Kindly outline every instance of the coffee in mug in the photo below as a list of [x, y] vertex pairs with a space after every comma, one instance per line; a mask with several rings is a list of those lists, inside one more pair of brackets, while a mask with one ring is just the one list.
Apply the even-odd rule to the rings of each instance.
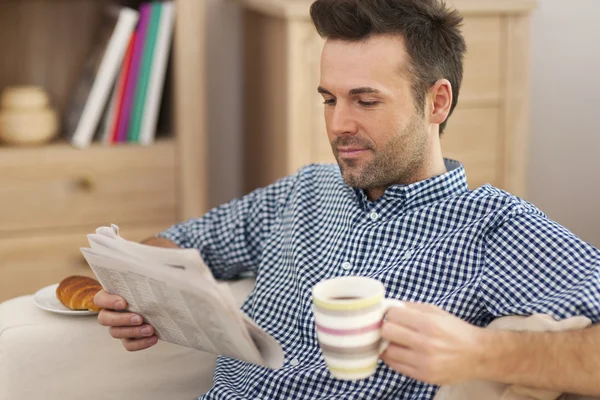
[[402, 301], [391, 299], [385, 299], [385, 289], [382, 283], [375, 279], [363, 277], [352, 276], [335, 278], [320, 282], [313, 287], [313, 309], [315, 320], [317, 337], [326, 365], [335, 378], [347, 380], [357, 380], [367, 378], [375, 372], [380, 354], [388, 346], [381, 338], [381, 330], [384, 316], [391, 307], [402, 306]]

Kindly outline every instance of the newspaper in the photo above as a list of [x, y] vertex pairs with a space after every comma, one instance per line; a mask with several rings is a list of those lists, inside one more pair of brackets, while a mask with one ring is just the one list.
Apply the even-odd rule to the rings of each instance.
[[97, 228], [96, 233], [87, 236], [91, 248], [81, 248], [82, 253], [106, 292], [122, 296], [128, 302], [128, 311], [140, 314], [145, 322], [153, 326], [159, 339], [184, 346], [215, 354], [234, 358], [276, 370], [283, 366], [284, 354], [279, 344], [242, 312], [238, 309], [227, 285], [216, 281], [196, 249], [174, 249], [151, 246], [127, 240], [120, 236], [118, 225]]

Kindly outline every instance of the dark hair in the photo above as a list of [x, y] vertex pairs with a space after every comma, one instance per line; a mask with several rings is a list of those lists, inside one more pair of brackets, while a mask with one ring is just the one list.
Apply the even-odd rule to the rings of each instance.
[[[463, 73], [463, 61], [466, 50], [465, 41], [460, 29], [463, 20], [461, 15], [454, 9], [449, 9], [443, 0], [317, 0], [311, 5], [310, 14], [319, 35], [324, 38], [357, 41], [365, 40], [374, 35], [385, 34], [397, 34], [403, 37], [410, 60], [407, 71], [412, 84], [413, 96], [419, 111], [424, 112], [424, 103], [427, 90], [440, 79], [448, 79], [452, 86], [453, 98], [449, 116], [457, 104]], [[440, 134], [444, 131], [447, 120], [440, 125]]]

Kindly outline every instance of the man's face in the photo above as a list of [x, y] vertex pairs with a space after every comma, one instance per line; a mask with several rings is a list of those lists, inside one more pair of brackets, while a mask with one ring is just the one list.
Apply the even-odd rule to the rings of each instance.
[[428, 128], [423, 113], [418, 111], [413, 99], [410, 82], [406, 72], [408, 57], [402, 39], [398, 37], [378, 35], [360, 43], [328, 39], [323, 50], [321, 62], [321, 80], [319, 90], [324, 99], [325, 119], [328, 137], [344, 179], [350, 186], [365, 189], [382, 189], [392, 184], [411, 182], [425, 163], [428, 143]]

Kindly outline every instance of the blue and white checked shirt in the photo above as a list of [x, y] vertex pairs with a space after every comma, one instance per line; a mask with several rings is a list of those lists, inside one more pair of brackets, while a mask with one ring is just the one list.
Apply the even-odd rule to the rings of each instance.
[[358, 275], [376, 278], [385, 285], [388, 297], [402, 300], [432, 303], [475, 325], [485, 326], [498, 316], [546, 313], [559, 319], [582, 314], [596, 322], [600, 321], [600, 252], [548, 218], [531, 204], [489, 185], [469, 191], [463, 167], [447, 160], [448, 173], [415, 184], [391, 186], [376, 202], [370, 202], [363, 191], [345, 185], [337, 165], [309, 165], [293, 175], [215, 209], [204, 216], [174, 226], [160, 234], [183, 247], [197, 248], [217, 278], [226, 279], [251, 270], [257, 275], [256, 287], [241, 309], [282, 345], [286, 359], [284, 367], [275, 371], [225, 357], [219, 358], [214, 378], [214, 388], [202, 399], [432, 399], [438, 387], [416, 381], [396, 373], [381, 362], [374, 377], [356, 382], [336, 380], [327, 371], [317, 343], [311, 304], [311, 288], [321, 280], [339, 276]]

